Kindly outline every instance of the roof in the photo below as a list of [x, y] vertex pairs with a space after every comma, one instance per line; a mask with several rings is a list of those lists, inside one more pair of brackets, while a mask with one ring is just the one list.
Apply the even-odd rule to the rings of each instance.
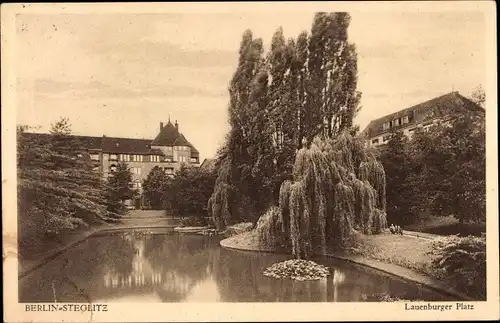
[[[191, 157], [199, 157], [199, 152], [178, 130], [173, 124], [169, 121], [154, 140], [148, 139], [122, 138], [116, 137], [100, 136], [102, 137], [72, 135], [72, 137], [80, 139], [83, 146], [87, 149], [92, 149], [101, 150], [107, 153], [120, 153], [144, 155], [164, 155], [164, 153], [159, 149], [152, 148], [152, 146], [172, 146], [176, 145], [181, 146], [189, 146], [191, 149]], [[47, 137], [51, 134], [45, 133], [32, 133], [24, 132], [23, 135], [30, 136], [40, 136]]]
[[148, 153], [150, 155], [164, 155], [164, 154], [160, 149], [152, 148], [154, 149], [150, 149]]
[[177, 129], [169, 120], [167, 124], [160, 131], [160, 132], [154, 140], [153, 139], [152, 145], [155, 146], [173, 146], [175, 141], [179, 135], [178, 127]]
[[162, 128], [160, 132], [150, 145], [155, 146], [189, 146], [191, 149], [191, 153], [192, 157], [198, 157], [199, 153], [197, 149], [185, 138], [183, 134], [179, 132], [177, 127], [172, 124], [169, 119], [166, 125]]
[[[448, 116], [453, 114], [462, 113], [467, 110], [476, 113], [480, 113], [484, 114], [485, 110], [480, 106], [469, 99], [461, 95], [457, 92], [452, 92], [410, 107], [371, 121], [365, 128], [362, 133], [371, 138], [394, 130], [394, 129], [406, 127], [417, 124], [440, 117]], [[409, 116], [409, 123], [403, 125], [395, 128], [387, 129], [383, 129], [383, 124], [398, 118], [402, 118], [404, 116]]]
[[101, 148], [103, 152], [112, 153], [122, 153], [145, 154], [149, 154], [151, 149], [151, 140], [149, 139], [120, 138], [103, 136]]
[[215, 168], [216, 160], [217, 159], [211, 159], [205, 158], [201, 165], [200, 164], [200, 169], [214, 170], [213, 169]]

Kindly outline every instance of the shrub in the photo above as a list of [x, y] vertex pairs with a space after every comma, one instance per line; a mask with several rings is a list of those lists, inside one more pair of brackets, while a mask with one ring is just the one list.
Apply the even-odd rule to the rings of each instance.
[[451, 236], [436, 241], [433, 245], [433, 249], [430, 253], [435, 256], [432, 263], [434, 271], [434, 274], [437, 278], [445, 280], [459, 290], [473, 297], [477, 297], [481, 300], [486, 300], [486, 238], [484, 234], [480, 237], [469, 236], [465, 237]]

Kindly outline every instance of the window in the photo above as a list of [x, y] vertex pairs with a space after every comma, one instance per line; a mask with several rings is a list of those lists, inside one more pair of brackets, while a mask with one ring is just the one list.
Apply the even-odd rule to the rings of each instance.
[[168, 156], [170, 157], [166, 157], [165, 160], [165, 162], [172, 162], [173, 161], [172, 157]]
[[399, 120], [401, 119], [395, 119], [393, 122], [394, 126], [399, 126]]
[[404, 116], [403, 119], [403, 123], [405, 124], [409, 123], [409, 116]]
[[131, 156], [127, 154], [120, 154], [120, 161], [124, 161], [129, 162], [130, 160], [130, 158]]
[[143, 160], [142, 155], [132, 155], [132, 160], [135, 162], [142, 162]]
[[160, 162], [160, 156], [156, 155], [153, 155], [150, 157], [152, 162]]
[[372, 140], [372, 144], [378, 144], [379, 143], [379, 139], [377, 138]]
[[390, 123], [389, 122], [385, 122], [384, 124], [383, 122], [383, 130], [388, 130], [390, 127]]
[[116, 154], [110, 154], [109, 159], [112, 160], [117, 160], [118, 158]]
[[[95, 161], [99, 161], [99, 154], [90, 154], [90, 159]], [[80, 154], [79, 158], [81, 156]]]
[[133, 167], [130, 169], [132, 173], [136, 175], [140, 175], [142, 170], [140, 167]]
[[142, 186], [141, 182], [134, 182], [134, 188], [139, 189], [143, 188], [142, 187]]

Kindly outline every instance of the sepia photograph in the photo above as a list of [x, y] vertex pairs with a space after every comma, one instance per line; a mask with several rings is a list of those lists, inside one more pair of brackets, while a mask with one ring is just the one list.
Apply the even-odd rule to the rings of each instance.
[[384, 3], [220, 3], [26, 4], [2, 5], [2, 146], [4, 306], [11, 309], [6, 321], [185, 321], [325, 319], [392, 319], [486, 318], [499, 319], [496, 40], [494, 3], [486, 1], [414, 2]]

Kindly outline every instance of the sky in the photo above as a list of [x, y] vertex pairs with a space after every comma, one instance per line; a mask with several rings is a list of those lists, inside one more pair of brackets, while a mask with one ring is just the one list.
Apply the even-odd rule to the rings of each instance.
[[[19, 14], [16, 19], [17, 37], [17, 124], [39, 126], [41, 131], [47, 131], [52, 123], [62, 117], [69, 117], [74, 134], [154, 139], [159, 130], [159, 122], [178, 120], [180, 130], [199, 151], [201, 159], [214, 157], [229, 128], [227, 118], [228, 84], [236, 67], [241, 36], [246, 29], [251, 29], [255, 37], [261, 37], [267, 49], [274, 31], [282, 26], [286, 37], [295, 37], [303, 30], [310, 31], [313, 13], [305, 12], [276, 13], [260, 11], [256, 12], [137, 14], [126, 13], [80, 14]], [[358, 90], [362, 92], [362, 108], [355, 121], [362, 129], [371, 120], [452, 91], [457, 91], [467, 96], [480, 84], [484, 85], [486, 77], [485, 46], [485, 24], [483, 12], [351, 12], [352, 19], [349, 29], [349, 40], [356, 44], [358, 55]]]

